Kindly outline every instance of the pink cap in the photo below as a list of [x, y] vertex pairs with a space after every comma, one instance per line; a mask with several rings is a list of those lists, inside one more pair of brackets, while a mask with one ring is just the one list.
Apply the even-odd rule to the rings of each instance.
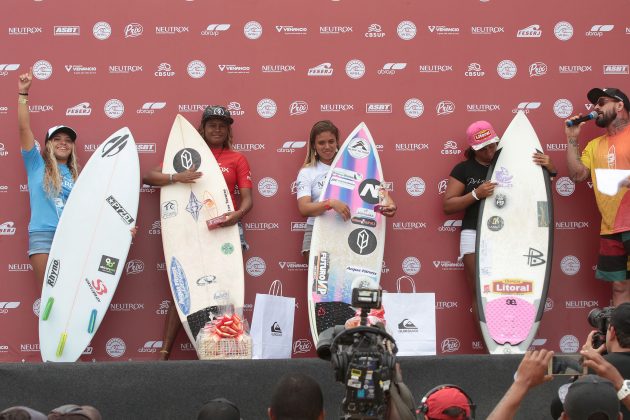
[[499, 142], [499, 138], [490, 123], [486, 121], [476, 121], [469, 126], [466, 132], [469, 145], [476, 151], [490, 144]]

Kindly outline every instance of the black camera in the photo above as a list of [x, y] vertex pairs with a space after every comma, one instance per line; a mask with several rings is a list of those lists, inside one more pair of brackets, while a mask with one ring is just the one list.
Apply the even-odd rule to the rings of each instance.
[[612, 313], [615, 307], [610, 306], [608, 307], [592, 309], [589, 313], [587, 318], [590, 325], [598, 331], [593, 335], [592, 344], [592, 348], [597, 348], [604, 344], [606, 340], [606, 333], [610, 324]]
[[345, 385], [345, 394], [341, 404], [341, 419], [385, 419], [387, 412], [390, 387], [394, 382], [397, 349], [394, 338], [386, 332], [383, 326], [367, 326], [367, 317], [370, 310], [381, 308], [381, 290], [353, 288], [352, 306], [362, 309], [360, 326], [348, 329], [340, 325], [327, 329], [320, 334], [317, 347], [317, 353], [320, 358], [331, 361], [337, 381]]

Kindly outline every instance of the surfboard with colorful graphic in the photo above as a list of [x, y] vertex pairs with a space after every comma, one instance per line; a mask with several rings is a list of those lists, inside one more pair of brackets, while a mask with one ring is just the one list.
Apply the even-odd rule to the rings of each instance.
[[98, 329], [108, 309], [124, 268], [132, 238], [130, 229], [135, 226], [139, 200], [140, 177], [138, 156], [135, 142], [128, 128], [123, 128], [112, 135], [98, 147], [83, 169], [64, 207], [52, 244], [46, 269], [40, 304], [39, 330], [40, 352], [44, 361], [61, 362], [73, 362], [78, 359]]
[[552, 264], [553, 240], [553, 208], [551, 186], [548, 171], [532, 162], [532, 155], [543, 150], [534, 129], [523, 112], [519, 111], [508, 127], [499, 144], [499, 148], [489, 169], [487, 178], [497, 183], [494, 194], [481, 202], [478, 221], [476, 250], [478, 307], [482, 334], [490, 354], [524, 353], [533, 342], [544, 311]]
[[218, 163], [197, 130], [182, 115], [177, 115], [171, 130], [166, 148], [162, 171], [168, 174], [178, 173], [194, 167], [204, 175], [193, 183], [177, 183], [162, 187], [160, 195], [160, 215], [163, 247], [169, 282], [177, 311], [191, 342], [196, 346], [196, 338], [199, 331], [209, 320], [234, 311], [241, 317], [244, 303], [244, 273], [238, 225], [208, 229], [207, 221], [234, 210], [228, 188]]
[[327, 328], [344, 324], [346, 320], [354, 316], [355, 311], [350, 307], [353, 283], [362, 282], [375, 285], [380, 281], [385, 239], [385, 218], [373, 209], [382, 199], [381, 185], [383, 181], [383, 174], [376, 146], [366, 125], [362, 122], [352, 132], [343, 144], [331, 165], [331, 169], [326, 178], [320, 200], [337, 199], [347, 203], [351, 212], [351, 220], [345, 221], [333, 210], [316, 217], [313, 229], [309, 260], [308, 287], [309, 319], [314, 342], [318, 341], [319, 334]]

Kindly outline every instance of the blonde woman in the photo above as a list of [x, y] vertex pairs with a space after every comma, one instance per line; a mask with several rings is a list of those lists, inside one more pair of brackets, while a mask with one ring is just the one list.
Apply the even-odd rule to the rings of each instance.
[[[296, 185], [297, 191], [298, 209], [301, 215], [307, 217], [307, 226], [304, 236], [302, 247], [302, 254], [308, 259], [315, 217], [320, 215], [329, 210], [335, 210], [346, 222], [351, 216], [349, 207], [342, 201], [334, 199], [328, 199], [324, 201], [319, 201], [327, 174], [340, 146], [338, 128], [328, 119], [315, 123], [310, 132], [307, 155], [303, 165], [298, 174]], [[396, 213], [396, 205], [388, 194], [384, 190], [385, 198], [381, 211], [384, 216], [391, 217]]]
[[72, 128], [62, 125], [53, 126], [46, 132], [44, 148], [41, 153], [35, 142], [34, 136], [31, 129], [28, 102], [33, 77], [32, 68], [28, 72], [19, 76], [18, 87], [18, 124], [22, 155], [27, 173], [31, 215], [28, 229], [29, 235], [29, 258], [37, 280], [43, 281], [47, 261], [54, 234], [63, 209], [79, 173], [75, 150], [76, 133]]

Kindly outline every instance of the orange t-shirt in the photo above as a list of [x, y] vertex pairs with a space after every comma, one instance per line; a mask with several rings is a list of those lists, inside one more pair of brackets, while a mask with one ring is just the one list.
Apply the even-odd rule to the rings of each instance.
[[627, 193], [628, 188], [620, 188], [616, 196], [609, 196], [601, 193], [597, 188], [597, 180], [595, 174], [595, 168], [630, 170], [630, 125], [621, 132], [613, 136], [604, 135], [591, 140], [583, 151], [581, 158], [581, 162], [590, 169], [596, 201], [602, 218], [600, 234], [604, 235], [627, 231], [630, 231], [630, 197]]

